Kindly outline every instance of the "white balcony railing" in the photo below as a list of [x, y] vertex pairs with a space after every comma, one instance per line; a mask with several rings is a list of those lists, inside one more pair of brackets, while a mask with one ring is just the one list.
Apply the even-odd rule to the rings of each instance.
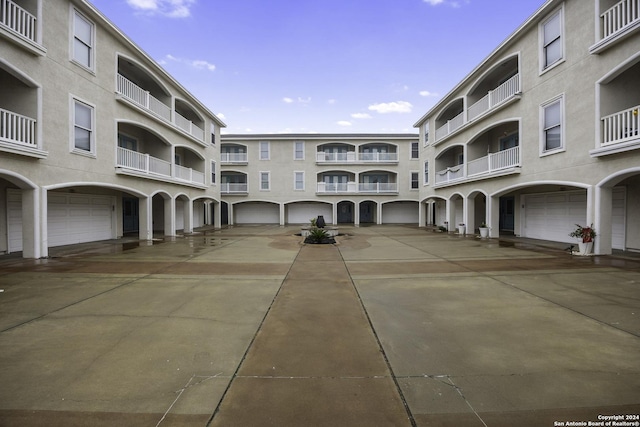
[[520, 79], [519, 74], [516, 74], [494, 89], [490, 91], [467, 109], [467, 116], [465, 122], [464, 111], [448, 121], [443, 125], [436, 129], [435, 137], [436, 141], [445, 137], [469, 122], [474, 120], [484, 113], [497, 107], [501, 104], [510, 99], [515, 95], [520, 92]]
[[192, 136], [201, 141], [204, 141], [204, 131], [190, 120], [176, 112], [175, 115], [175, 122], [176, 126], [188, 133]]
[[247, 193], [248, 191], [248, 184], [246, 183], [222, 183], [221, 186], [221, 193], [225, 194], [238, 193]]
[[640, 20], [640, 0], [622, 0], [606, 11], [601, 16], [602, 38], [606, 38], [622, 30], [633, 22]]
[[171, 122], [171, 108], [150, 94], [150, 92], [143, 89], [120, 74], [117, 74], [117, 92], [126, 98], [144, 109], [153, 113], [166, 121]]
[[368, 153], [358, 153], [358, 160], [362, 162], [384, 163], [385, 162], [398, 162], [398, 157], [397, 153], [372, 152]]
[[435, 178], [436, 184], [449, 182], [457, 180], [464, 178], [464, 169], [461, 164], [456, 166], [449, 167], [444, 170], [435, 173]]
[[0, 109], [0, 141], [27, 146], [33, 148], [37, 148], [36, 133], [36, 121], [32, 118], [15, 113], [4, 109]]
[[383, 193], [396, 192], [398, 191], [398, 187], [397, 183], [359, 183], [358, 187], [359, 193]]
[[640, 105], [628, 109], [602, 118], [602, 145], [610, 145], [628, 141], [639, 137], [640, 123]]
[[170, 178], [197, 184], [205, 184], [205, 177], [204, 173], [169, 162], [149, 155], [120, 147], [117, 147], [117, 167], [133, 170], [158, 177]]
[[473, 120], [485, 112], [496, 107], [520, 91], [519, 86], [519, 74], [516, 74], [496, 88], [488, 92], [485, 96], [468, 108], [468, 119], [469, 121]]
[[316, 162], [321, 163], [348, 163], [356, 161], [356, 152], [352, 151], [339, 153], [335, 152], [317, 152], [316, 158]]
[[0, 0], [0, 24], [5, 26], [24, 37], [36, 43], [36, 17], [12, 1], [10, 0]]
[[489, 155], [468, 162], [467, 167], [468, 176], [472, 176], [485, 173], [490, 173], [504, 169], [515, 167], [520, 164], [519, 157], [519, 145], [496, 153], [490, 153]]
[[436, 130], [436, 141], [448, 135], [456, 130], [461, 127], [464, 123], [464, 112], [462, 112], [450, 120], [444, 125], [437, 129]]
[[224, 163], [247, 163], [248, 161], [248, 156], [246, 152], [236, 153], [226, 152], [222, 152], [220, 153], [221, 157], [221, 162]]
[[357, 184], [354, 182], [339, 183], [335, 183], [317, 182], [317, 193], [355, 193], [357, 189]]

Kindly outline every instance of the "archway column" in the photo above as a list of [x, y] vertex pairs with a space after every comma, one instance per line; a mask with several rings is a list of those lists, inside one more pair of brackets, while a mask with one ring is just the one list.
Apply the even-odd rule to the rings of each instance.
[[333, 203], [332, 204], [332, 225], [337, 226], [338, 224], [337, 218], [338, 214], [338, 204], [339, 203], [335, 202]]
[[474, 234], [476, 226], [475, 225], [475, 197], [469, 196], [467, 198], [463, 198], [463, 214], [464, 222], [466, 225], [466, 234]]
[[[46, 255], [41, 255], [42, 247], [40, 244], [42, 237], [39, 216], [40, 212], [39, 193], [37, 189], [31, 188], [22, 189], [22, 234], [23, 258], [39, 258]], [[42, 191], [46, 193], [47, 190]]]
[[279, 224], [280, 226], [284, 226], [286, 222], [286, 217], [285, 213], [286, 211], [286, 207], [284, 203], [280, 203], [279, 206]]
[[164, 232], [165, 236], [175, 236], [176, 232], [175, 204], [175, 199], [170, 197], [164, 200]]
[[499, 196], [489, 196], [487, 200], [487, 224], [489, 227], [489, 237], [494, 238], [498, 238], [499, 236], [500, 206], [500, 200]]
[[184, 209], [183, 207], [183, 233], [187, 234], [193, 232], [193, 200], [188, 199], [183, 202]]
[[[593, 221], [597, 236], [594, 240], [594, 254], [612, 254], [612, 226], [611, 228], [613, 213], [613, 191], [612, 187], [604, 187], [598, 186], [595, 191], [595, 217]], [[589, 191], [588, 190], [587, 205], [589, 211], [590, 203]], [[589, 217], [589, 212], [587, 214], [587, 224], [590, 224]]]
[[152, 240], [153, 236], [152, 215], [152, 197], [148, 197], [144, 198], [139, 198], [139, 240]]
[[358, 203], [354, 202], [354, 224], [355, 226], [359, 226], [360, 222], [360, 203]]

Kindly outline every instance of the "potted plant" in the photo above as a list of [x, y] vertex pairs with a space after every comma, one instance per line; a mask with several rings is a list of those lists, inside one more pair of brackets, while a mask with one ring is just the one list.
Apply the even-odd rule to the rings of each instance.
[[579, 247], [579, 255], [585, 255], [591, 253], [593, 246], [593, 240], [596, 236], [596, 233], [594, 229], [592, 224], [586, 227], [576, 224], [576, 229], [569, 234], [569, 236], [581, 239], [578, 243]]
[[489, 234], [489, 229], [486, 223], [484, 222], [482, 222], [479, 227], [479, 230], [481, 238], [487, 238]]

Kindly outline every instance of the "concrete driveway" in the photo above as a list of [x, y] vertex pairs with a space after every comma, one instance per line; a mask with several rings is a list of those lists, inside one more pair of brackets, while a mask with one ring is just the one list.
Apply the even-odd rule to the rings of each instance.
[[628, 415], [629, 426], [640, 424], [640, 357], [640, 259], [616, 257], [574, 257], [557, 247], [436, 233], [408, 226], [341, 227], [337, 245], [303, 245], [297, 227], [243, 226], [148, 243], [126, 240], [52, 249], [49, 260], [24, 260], [10, 256], [0, 259], [0, 426], [553, 426], [613, 421], [611, 417]]

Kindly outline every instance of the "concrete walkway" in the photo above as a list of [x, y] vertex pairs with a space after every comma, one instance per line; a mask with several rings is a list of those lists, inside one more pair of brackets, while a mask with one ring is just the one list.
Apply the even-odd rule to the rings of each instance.
[[0, 426], [552, 426], [569, 421], [596, 422], [599, 415], [640, 414], [640, 260], [615, 257], [573, 257], [562, 250], [514, 241], [485, 240], [431, 232], [409, 226], [342, 227], [336, 246], [303, 245], [295, 227], [248, 226], [195, 234], [149, 245], [134, 240], [55, 248], [47, 260], [23, 260], [12, 256], [0, 258]]

